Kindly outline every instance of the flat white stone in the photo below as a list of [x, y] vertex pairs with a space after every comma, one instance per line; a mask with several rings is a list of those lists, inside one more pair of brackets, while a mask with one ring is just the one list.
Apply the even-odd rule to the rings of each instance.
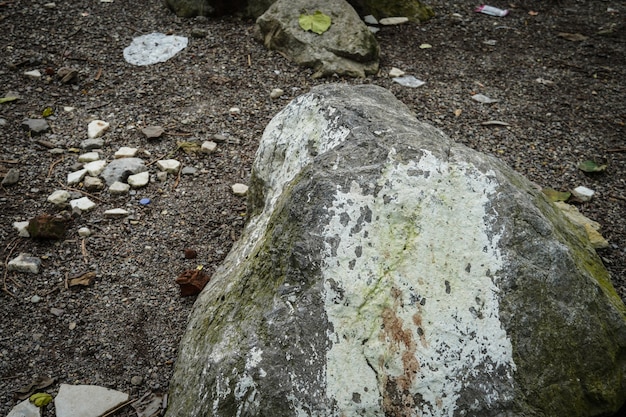
[[84, 177], [87, 173], [87, 169], [81, 169], [81, 170], [73, 172], [68, 174], [67, 179], [68, 186], [69, 185], [74, 185], [80, 183]]
[[116, 152], [115, 152], [114, 156], [116, 159], [123, 158], [130, 158], [135, 157], [139, 149], [135, 148], [127, 147], [122, 147]]
[[29, 401], [29, 399], [26, 399], [15, 406], [9, 413], [6, 417], [41, 417], [41, 409]]
[[472, 99], [480, 103], [487, 104], [495, 103], [501, 101], [498, 99], [493, 99], [489, 97], [482, 94], [476, 94], [472, 96]]
[[363, 21], [367, 24], [377, 25], [379, 23], [377, 19], [372, 15], [367, 15], [363, 17]]
[[393, 78], [394, 77], [400, 77], [406, 74], [405, 73], [405, 72], [399, 68], [393, 67], [392, 68], [389, 72], [389, 76]]
[[84, 169], [86, 169], [89, 175], [93, 176], [97, 176], [101, 174], [105, 167], [106, 167], [107, 163], [105, 160], [95, 160], [84, 165]]
[[14, 271], [31, 273], [35, 274], [39, 274], [39, 266], [41, 265], [41, 261], [39, 258], [30, 256], [30, 254], [26, 253], [20, 253], [17, 257], [7, 263], [7, 269], [10, 271]]
[[106, 130], [110, 127], [110, 123], [100, 120], [94, 120], [88, 124], [88, 137], [91, 139], [99, 137], [103, 135]]
[[213, 153], [216, 151], [217, 147], [217, 143], [216, 143], [212, 141], [205, 141], [201, 146], [201, 152], [206, 153]]
[[125, 60], [131, 64], [141, 66], [154, 64], [160, 62], [164, 62], [171, 58], [186, 47], [188, 43], [188, 38], [180, 36], [168, 35], [160, 33], [152, 33], [134, 38], [131, 44], [123, 50], [123, 55]]
[[579, 186], [572, 190], [572, 195], [573, 195], [581, 201], [585, 202], [591, 200], [591, 199], [595, 193], [595, 191], [583, 186]]
[[28, 226], [30, 222], [28, 221], [23, 221], [19, 222], [15, 222], [13, 223], [13, 227], [17, 230], [18, 234], [18, 236], [23, 237], [30, 237], [30, 235], [27, 229]]
[[30, 71], [24, 72], [24, 75], [30, 78], [40, 78], [42, 75], [40, 71], [38, 70], [34, 70]]
[[47, 201], [53, 204], [58, 205], [64, 205], [69, 200], [70, 196], [71, 196], [69, 192], [65, 190], [57, 190], [52, 193], [52, 194], [48, 196]]
[[87, 197], [83, 197], [78, 199], [72, 200], [70, 200], [70, 205], [72, 209], [72, 210], [87, 211], [88, 211], [96, 207], [96, 204]]
[[244, 184], [236, 183], [231, 186], [233, 193], [238, 196], [244, 196], [246, 195], [248, 190], [248, 186]]
[[56, 417], [98, 417], [128, 400], [128, 394], [102, 387], [91, 385], [73, 385], [61, 384], [59, 391], [54, 400], [56, 413]]
[[109, 192], [112, 194], [126, 194], [128, 193], [130, 189], [130, 185], [117, 181], [116, 180], [109, 188]]
[[91, 162], [96, 161], [100, 159], [100, 156], [98, 152], [89, 152], [87, 153], [81, 154], [78, 158], [79, 163], [80, 162]]
[[165, 160], [159, 160], [156, 164], [159, 169], [166, 172], [173, 173], [177, 173], [181, 164], [179, 161], [172, 159], [169, 159]]
[[236, 114], [240, 114], [241, 112], [240, 108], [236, 107], [232, 107], [229, 109], [229, 113], [232, 115]]
[[129, 185], [133, 188], [138, 188], [146, 186], [149, 183], [150, 175], [148, 171], [143, 171], [145, 172], [137, 173], [139, 174], [130, 175], [127, 180]]
[[129, 212], [127, 210], [120, 208], [113, 208], [115, 209], [110, 209], [105, 211], [104, 214], [106, 217], [113, 218], [118, 218], [128, 216]]
[[406, 17], [387, 17], [389, 18], [384, 18], [380, 19], [379, 23], [382, 25], [387, 25], [385, 26], [403, 24], [409, 21], [410, 20]]
[[425, 84], [425, 82], [416, 78], [416, 77], [412, 76], [408, 76], [404, 75], [406, 76], [396, 77], [391, 80], [403, 86], [413, 88], [417, 88]]

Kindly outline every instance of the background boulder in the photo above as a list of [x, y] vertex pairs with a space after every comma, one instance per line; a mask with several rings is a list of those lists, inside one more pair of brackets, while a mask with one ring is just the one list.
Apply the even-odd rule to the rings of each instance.
[[611, 286], [606, 270], [585, 236], [527, 180], [496, 159], [450, 141], [442, 132], [416, 120], [409, 110], [384, 89], [372, 86], [324, 85], [296, 99], [269, 123], [258, 150], [251, 180], [248, 223], [241, 238], [197, 300], [181, 345], [171, 388], [168, 416], [300, 415], [323, 416], [341, 415], [594, 416], [614, 413], [626, 398], [626, 308]]
[[[329, 76], [334, 74], [361, 77], [377, 73], [380, 50], [376, 39], [351, 6], [343, 0], [278, 0], [256, 21], [262, 41], [268, 49], [275, 50], [300, 65], [314, 68], [315, 72], [314, 77]], [[311, 14], [318, 10], [331, 17], [332, 24], [329, 29], [321, 34], [303, 30], [297, 21], [302, 13]]]

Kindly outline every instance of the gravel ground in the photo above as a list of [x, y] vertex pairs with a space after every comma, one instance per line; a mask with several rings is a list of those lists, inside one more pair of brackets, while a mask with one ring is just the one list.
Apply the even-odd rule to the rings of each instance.
[[[31, 0], [0, 0], [0, 97], [13, 90], [22, 99], [0, 105], [0, 177], [13, 167], [21, 170], [19, 184], [0, 188], [0, 240], [3, 263], [24, 251], [42, 259], [41, 273], [34, 275], [2, 271], [4, 290], [0, 295], [0, 411], [3, 416], [16, 404], [11, 392], [40, 374], [55, 377], [58, 383], [101, 385], [129, 393], [134, 399], [149, 391], [165, 393], [193, 297], [181, 298], [174, 280], [182, 271], [202, 265], [209, 274], [216, 269], [239, 235], [245, 221], [246, 201], [232, 194], [230, 185], [247, 181], [257, 145], [267, 122], [290, 100], [316, 84], [330, 82], [371, 83], [387, 87], [419, 116], [473, 149], [498, 156], [539, 185], [565, 191], [582, 184], [598, 193], [592, 201], [577, 206], [585, 215], [600, 222], [611, 247], [599, 251], [622, 299], [626, 299], [626, 230], [624, 226], [626, 198], [626, 8], [623, 2], [566, 0], [493, 4], [511, 8], [511, 14], [503, 19], [474, 13], [475, 2], [432, 0], [437, 17], [425, 24], [385, 27], [377, 34], [381, 47], [381, 72], [366, 79], [311, 79], [312, 70], [299, 68], [254, 41], [253, 21], [234, 19], [178, 19], [158, 1], [105, 3], [94, 0], [56, 0], [54, 8]], [[91, 193], [97, 207], [73, 219], [63, 240], [41, 241], [18, 237], [11, 223], [58, 210], [45, 200], [54, 190], [66, 188], [66, 175], [77, 167], [77, 149], [86, 136], [88, 122], [97, 118], [110, 123], [102, 155], [110, 160], [121, 146], [137, 147], [147, 164], [168, 155], [197, 170], [195, 175], [170, 176], [165, 182], [154, 181], [129, 196], [115, 197], [105, 191]], [[189, 46], [169, 62], [143, 67], [125, 63], [121, 52], [137, 36], [153, 32], [171, 33], [190, 37]], [[21, 126], [25, 118], [41, 118], [45, 108], [51, 108], [50, 131], [39, 136], [30, 135]], [[213, 154], [185, 153], [176, 143], [209, 141], [218, 134], [224, 139]], [[427, 83], [415, 90], [393, 83], [386, 74], [395, 66]], [[89, 287], [65, 289], [65, 278], [87, 272], [96, 272], [95, 282]], [[605, 172], [589, 175], [577, 169], [578, 163], [589, 158], [608, 165]], [[78, 81], [65, 84], [55, 75], [62, 66], [78, 70]], [[162, 138], [147, 140], [140, 129], [151, 124], [165, 127]], [[131, 212], [126, 219], [105, 219], [104, 210], [119, 207]], [[498, 104], [484, 105], [470, 99], [477, 92], [499, 100]], [[274, 101], [268, 97], [273, 88], [282, 88], [286, 94]], [[182, 255], [187, 247], [196, 250], [198, 257], [189, 261]], [[480, 125], [489, 119], [507, 122], [509, 127]], [[585, 40], [567, 40], [558, 33], [583, 34]], [[38, 70], [44, 75], [37, 80], [24, 76], [25, 71]], [[94, 234], [82, 239], [76, 230], [87, 226]], [[134, 415], [128, 406], [115, 415]], [[63, 154], [50, 153], [50, 145], [64, 150]], [[143, 197], [153, 200], [145, 207], [138, 203]], [[56, 383], [46, 391], [56, 393]], [[80, 197], [80, 186], [71, 192]]]

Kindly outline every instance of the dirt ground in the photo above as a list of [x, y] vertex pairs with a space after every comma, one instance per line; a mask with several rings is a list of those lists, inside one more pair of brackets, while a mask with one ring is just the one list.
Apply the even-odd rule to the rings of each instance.
[[[0, 104], [0, 177], [13, 167], [21, 170], [18, 184], [0, 188], [0, 247], [4, 291], [0, 293], [0, 415], [5, 415], [17, 403], [11, 392], [40, 374], [57, 379], [47, 391], [54, 395], [60, 383], [101, 385], [129, 393], [133, 397], [166, 391], [193, 298], [181, 298], [174, 277], [201, 264], [210, 274], [222, 261], [245, 224], [246, 200], [231, 193], [231, 184], [246, 183], [257, 146], [267, 122], [292, 99], [317, 84], [330, 82], [369, 83], [385, 86], [422, 118], [471, 148], [497, 156], [541, 186], [564, 191], [583, 185], [597, 192], [591, 202], [576, 204], [582, 213], [599, 223], [611, 246], [599, 252], [622, 299], [626, 299], [626, 5], [619, 1], [551, 1], [497, 2], [491, 5], [510, 9], [510, 16], [499, 18], [472, 12], [477, 2], [432, 0], [437, 16], [429, 22], [382, 28], [377, 35], [381, 48], [380, 74], [363, 79], [311, 79], [312, 70], [297, 67], [253, 40], [254, 21], [231, 18], [179, 19], [156, 0], [140, 1], [56, 0], [53, 7], [31, 0], [0, 0], [0, 96], [16, 91], [21, 99]], [[195, 174], [169, 177], [120, 198], [105, 192], [89, 192], [97, 207], [73, 219], [64, 239], [49, 242], [18, 237], [12, 223], [59, 211], [45, 200], [56, 189], [66, 189], [66, 175], [77, 168], [80, 143], [87, 137], [87, 123], [97, 118], [110, 123], [102, 153], [109, 161], [121, 146], [136, 147], [148, 164], [168, 155], [197, 170]], [[155, 32], [189, 36], [189, 47], [165, 63], [139, 67], [126, 63], [121, 52], [137, 36]], [[34, 275], [6, 271], [6, 262], [24, 251], [42, 259], [41, 273]], [[214, 154], [185, 153], [177, 144], [210, 140], [217, 135], [223, 138]], [[399, 86], [387, 74], [395, 66], [427, 83], [416, 89]], [[32, 136], [21, 126], [25, 118], [40, 118], [49, 107], [49, 132]], [[66, 278], [93, 271], [96, 281], [89, 287], [65, 289]], [[607, 165], [606, 171], [588, 175], [576, 167], [584, 159]], [[77, 81], [64, 84], [55, 74], [64, 66], [78, 71]], [[162, 138], [147, 140], [140, 129], [153, 124], [165, 128]], [[106, 219], [103, 211], [118, 207], [131, 213], [124, 219]], [[480, 104], [470, 98], [477, 92], [501, 101], [492, 105]], [[88, 226], [93, 235], [82, 239], [76, 230]], [[274, 101], [268, 96], [275, 87], [286, 93]], [[482, 121], [504, 121], [510, 126], [483, 126]], [[197, 259], [184, 259], [185, 248], [196, 250]], [[37, 80], [23, 74], [34, 69], [43, 73]], [[129, 406], [115, 415], [134, 415]], [[149, 205], [138, 204], [143, 197], [152, 199]], [[69, 191], [80, 198], [80, 186]]]

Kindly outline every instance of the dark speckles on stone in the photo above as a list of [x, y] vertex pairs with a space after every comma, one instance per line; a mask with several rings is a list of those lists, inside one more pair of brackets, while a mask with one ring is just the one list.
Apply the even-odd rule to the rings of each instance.
[[389, 204], [391, 202], [392, 198], [392, 197], [388, 195], [384, 195], [383, 198], [384, 205], [385, 204]]
[[357, 257], [361, 257], [362, 255], [362, 246], [357, 246], [355, 249], [355, 254]]
[[350, 220], [350, 216], [346, 213], [345, 212], [340, 214], [340, 223], [345, 227], [347, 226]]
[[350, 270], [353, 270], [355, 266], [356, 262], [356, 259], [352, 259], [354, 260], [349, 261], [348, 266]]
[[426, 304], [426, 298], [422, 298], [420, 302], [420, 305], [423, 306]]
[[352, 397], [352, 401], [356, 403], [360, 403], [361, 401], [361, 395], [359, 393], [353, 392]]
[[468, 273], [470, 273], [471, 269], [471, 265], [472, 264], [468, 263], [465, 268], [465, 271]]
[[445, 280], [445, 290], [446, 294], [450, 294], [451, 293], [451, 289], [450, 282], [447, 280]]

